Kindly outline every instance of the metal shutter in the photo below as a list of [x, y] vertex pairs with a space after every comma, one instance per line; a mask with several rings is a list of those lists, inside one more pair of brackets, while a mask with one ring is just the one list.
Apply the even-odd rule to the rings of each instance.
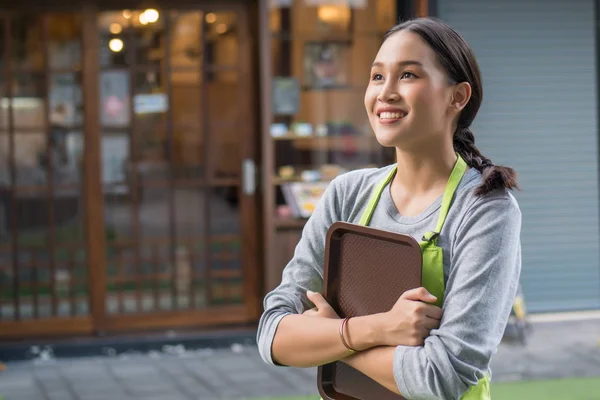
[[595, 18], [594, 2], [590, 0], [550, 0], [542, 2], [535, 0], [438, 0], [438, 16], [459, 31], [474, 49], [483, 74], [484, 101], [473, 127], [478, 147], [496, 163], [513, 166], [520, 175], [521, 192], [516, 193], [523, 215], [522, 243], [523, 257], [522, 283], [529, 311], [556, 311], [600, 308], [598, 149]]

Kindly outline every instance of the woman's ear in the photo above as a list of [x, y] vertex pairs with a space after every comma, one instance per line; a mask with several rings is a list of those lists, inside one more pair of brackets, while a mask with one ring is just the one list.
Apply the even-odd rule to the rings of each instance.
[[462, 82], [455, 85], [453, 95], [451, 106], [455, 108], [458, 111], [462, 111], [464, 107], [468, 104], [472, 93], [471, 85], [467, 82]]

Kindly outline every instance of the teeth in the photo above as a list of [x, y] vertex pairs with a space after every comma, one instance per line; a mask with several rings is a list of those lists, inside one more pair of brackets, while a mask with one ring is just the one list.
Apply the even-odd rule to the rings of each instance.
[[380, 115], [380, 119], [398, 119], [403, 117], [404, 115], [403, 113], [393, 112], [382, 112]]

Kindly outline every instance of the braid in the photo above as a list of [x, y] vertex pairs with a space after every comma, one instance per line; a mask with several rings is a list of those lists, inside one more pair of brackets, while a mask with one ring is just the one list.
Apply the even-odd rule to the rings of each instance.
[[489, 193], [497, 189], [518, 189], [516, 172], [512, 168], [494, 165], [491, 160], [482, 155], [478, 148], [475, 145], [475, 140], [473, 134], [468, 127], [458, 127], [454, 135], [453, 142], [455, 151], [462, 157], [468, 166], [477, 169], [482, 175], [483, 182], [475, 191], [476, 195], [481, 196]]

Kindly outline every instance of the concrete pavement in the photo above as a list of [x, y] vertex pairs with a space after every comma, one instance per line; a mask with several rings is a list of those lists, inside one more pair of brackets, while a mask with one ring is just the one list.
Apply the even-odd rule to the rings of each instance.
[[[55, 359], [46, 349], [39, 349], [39, 356], [33, 361], [8, 363], [5, 371], [0, 373], [0, 395], [6, 400], [124, 400], [134, 399], [155, 400], [235, 400], [290, 395], [316, 394], [316, 369], [277, 368], [266, 365], [262, 362], [255, 347], [250, 345], [234, 345], [227, 349], [187, 349], [176, 345], [145, 353], [126, 352], [107, 356], [72, 359]], [[511, 342], [502, 343], [492, 363], [495, 382], [513, 380], [548, 379], [571, 377], [600, 377], [600, 318], [581, 321], [535, 323], [526, 348]]]

